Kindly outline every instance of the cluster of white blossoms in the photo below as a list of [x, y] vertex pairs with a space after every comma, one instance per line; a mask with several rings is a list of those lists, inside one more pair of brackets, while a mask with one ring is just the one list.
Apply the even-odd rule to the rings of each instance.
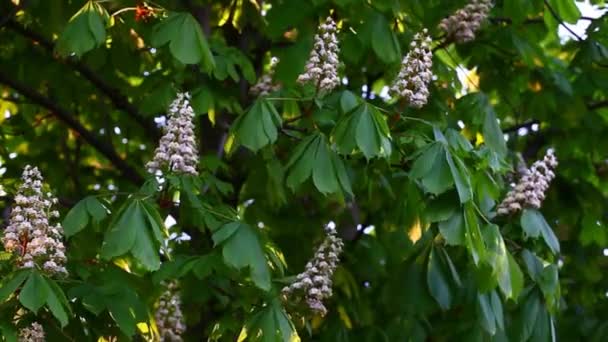
[[506, 198], [502, 201], [497, 208], [497, 215], [503, 215], [514, 214], [526, 207], [539, 209], [544, 198], [550, 183], [555, 176], [554, 171], [558, 164], [557, 160], [552, 151], [549, 149], [543, 159], [537, 161], [528, 169], [524, 173], [517, 185], [507, 193]]
[[305, 72], [298, 77], [298, 82], [303, 83], [314, 82], [319, 90], [328, 92], [332, 90], [341, 83], [338, 75], [339, 57], [338, 59], [339, 49], [338, 42], [336, 34], [337, 30], [336, 24], [331, 17], [327, 17], [324, 23], [320, 24], [318, 31], [314, 38], [314, 45], [305, 67]]
[[44, 193], [42, 187], [43, 178], [37, 167], [27, 166], [23, 171], [21, 184], [14, 199], [15, 203], [11, 211], [7, 227], [2, 238], [4, 250], [18, 254], [18, 265], [23, 268], [32, 268], [37, 266], [49, 274], [67, 275], [67, 271], [64, 266], [66, 261], [65, 248], [62, 241], [63, 235], [63, 227], [58, 223], [52, 226], [49, 222], [50, 218], [59, 218], [59, 212], [51, 208], [58, 202], [50, 193]]
[[185, 332], [186, 327], [181, 309], [181, 300], [179, 295], [177, 283], [173, 282], [168, 284], [166, 289], [159, 299], [155, 314], [155, 319], [159, 332], [161, 342], [181, 342], [182, 338], [181, 335]]
[[396, 79], [389, 90], [391, 96], [403, 98], [409, 105], [416, 108], [420, 108], [426, 104], [429, 94], [428, 85], [432, 78], [432, 53], [430, 45], [432, 41], [428, 35], [428, 31], [425, 29], [421, 32], [416, 34], [413, 41], [410, 45], [411, 49], [403, 59], [401, 69]]
[[492, 3], [491, 0], [473, 0], [463, 8], [460, 9], [450, 16], [443, 19], [438, 26], [447, 34], [448, 38], [458, 43], [468, 42], [474, 40], [475, 34], [487, 17], [492, 7]]
[[311, 311], [322, 316], [326, 314], [327, 310], [323, 303], [323, 300], [332, 296], [332, 276], [337, 266], [339, 260], [339, 256], [343, 248], [343, 241], [338, 237], [333, 222], [325, 227], [327, 236], [316, 252], [313, 258], [306, 264], [304, 272], [297, 275], [296, 281], [282, 289], [282, 293], [288, 298], [295, 301], [304, 300]]
[[19, 332], [19, 337], [18, 342], [45, 342], [46, 340], [44, 331], [42, 326], [36, 322], [32, 322], [31, 325], [21, 329]]
[[279, 60], [278, 58], [272, 56], [270, 63], [268, 71], [262, 74], [262, 75], [258, 80], [255, 85], [250, 88], [250, 93], [255, 96], [266, 96], [273, 92], [277, 91], [281, 88], [280, 84], [274, 82], [273, 78], [276, 66]]
[[196, 144], [193, 119], [195, 115], [190, 103], [190, 95], [187, 93], [179, 93], [176, 98], [171, 104], [169, 110], [169, 118], [166, 126], [164, 135], [160, 139], [159, 145], [155, 152], [153, 160], [147, 163], [146, 167], [149, 173], [154, 174], [168, 172], [172, 172], [180, 174], [198, 175], [197, 166], [199, 160], [198, 151]]

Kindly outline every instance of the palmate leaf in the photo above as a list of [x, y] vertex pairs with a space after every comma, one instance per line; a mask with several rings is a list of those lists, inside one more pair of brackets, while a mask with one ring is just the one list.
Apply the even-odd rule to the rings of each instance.
[[452, 302], [453, 296], [448, 279], [448, 272], [441, 261], [440, 257], [435, 248], [432, 247], [428, 258], [427, 271], [427, 282], [430, 293], [444, 311], [450, 308]]
[[67, 56], [73, 53], [77, 56], [81, 56], [85, 53], [105, 43], [106, 36], [105, 25], [109, 16], [104, 7], [92, 1], [88, 1], [70, 20], [64, 30], [59, 37], [56, 46], [57, 53], [63, 56]]
[[282, 306], [280, 300], [275, 298], [272, 302], [256, 312], [247, 321], [243, 327], [237, 341], [287, 342], [299, 342], [300, 339], [294, 325], [291, 321], [285, 310]]
[[232, 126], [232, 133], [235, 137], [237, 142], [255, 152], [267, 145], [275, 142], [278, 137], [278, 132], [277, 127], [281, 126], [282, 120], [280, 116], [273, 105], [264, 98], [259, 98], [248, 111], [237, 118]]
[[19, 301], [24, 307], [35, 313], [41, 308], [46, 305], [53, 315], [60, 323], [62, 327], [68, 325], [68, 314], [71, 314], [71, 309], [63, 291], [53, 280], [45, 277], [36, 270], [27, 273], [28, 277], [19, 295]]
[[108, 210], [104, 204], [96, 197], [92, 196], [88, 196], [76, 204], [67, 214], [62, 224], [65, 234], [68, 238], [84, 229], [90, 222], [98, 223], [108, 215]]
[[142, 200], [138, 199], [134, 199], [125, 203], [123, 207], [117, 214], [118, 216], [110, 223], [110, 229], [106, 232], [100, 253], [101, 257], [107, 260], [126, 254], [130, 252], [147, 270], [157, 270], [160, 266], [159, 250], [162, 241], [166, 236], [166, 232], [155, 208]]
[[330, 148], [324, 135], [320, 133], [314, 133], [302, 140], [294, 150], [291, 158], [286, 165], [287, 175], [287, 186], [294, 190], [302, 183], [312, 176], [313, 182], [316, 188], [321, 192], [325, 194], [343, 192], [353, 196], [350, 181], [344, 163], [340, 157]]
[[183, 12], [171, 12], [169, 16], [156, 25], [152, 37], [152, 44], [157, 47], [163, 46], [168, 43], [172, 55], [183, 64], [196, 64], [201, 63], [205, 70], [209, 71], [213, 69], [215, 65], [214, 59], [210, 49], [199, 24], [191, 14]]
[[498, 226], [492, 224], [484, 227], [482, 231], [487, 251], [484, 262], [490, 265], [492, 269], [492, 275], [496, 280], [505, 297], [509, 298], [513, 296], [512, 282], [511, 277], [511, 269], [506, 247]]
[[374, 157], [389, 157], [391, 153], [392, 149], [390, 137], [390, 132], [385, 118], [378, 108], [361, 100], [355, 100], [351, 94], [345, 92], [342, 97], [341, 102], [342, 109], [350, 109], [357, 101], [359, 104], [355, 108], [350, 110], [337, 124], [332, 134], [337, 146], [339, 152], [343, 154], [351, 154], [358, 148], [368, 160]]
[[553, 231], [544, 218], [544, 216], [538, 210], [530, 209], [525, 209], [522, 213], [520, 223], [525, 235], [530, 237], [535, 238], [541, 235], [543, 239], [552, 252], [556, 254], [560, 252], [560, 248], [559, 241]]
[[263, 249], [256, 232], [247, 224], [242, 222], [232, 222], [225, 225], [213, 234], [214, 246], [222, 245], [222, 252], [224, 260], [226, 264], [237, 269], [249, 268], [252, 281], [256, 286], [265, 291], [270, 291], [271, 285], [270, 270]]

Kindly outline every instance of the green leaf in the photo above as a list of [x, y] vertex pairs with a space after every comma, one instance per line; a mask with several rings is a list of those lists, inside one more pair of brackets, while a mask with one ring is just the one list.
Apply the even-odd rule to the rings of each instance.
[[146, 230], [146, 224], [145, 217], [141, 207], [137, 201], [131, 201], [126, 203], [127, 207], [119, 212], [120, 216], [111, 225], [105, 237], [102, 245], [100, 254], [102, 258], [108, 259], [125, 254], [133, 248], [139, 230]]
[[30, 274], [32, 270], [20, 270], [10, 275], [2, 279], [2, 283], [0, 289], [0, 303], [4, 302], [10, 295], [14, 293], [17, 289], [26, 279]]
[[287, 172], [287, 186], [294, 191], [299, 185], [305, 181], [312, 175], [314, 186], [321, 192], [325, 194], [332, 193], [336, 193], [342, 191], [352, 195], [352, 191], [349, 179], [342, 161], [330, 147], [327, 142], [325, 136], [319, 133], [314, 133], [301, 141], [299, 145], [295, 148], [291, 158], [286, 166]]
[[67, 238], [77, 233], [86, 227], [89, 222], [89, 216], [85, 199], [81, 200], [70, 210], [63, 220], [62, 225], [64, 229], [64, 233]]
[[452, 295], [448, 280], [438, 255], [436, 255], [435, 248], [431, 248], [428, 261], [427, 270], [427, 282], [430, 293], [444, 311], [450, 308], [452, 300]]
[[222, 253], [224, 260], [227, 264], [238, 269], [249, 267], [252, 280], [256, 286], [265, 291], [270, 290], [271, 286], [270, 272], [268, 266], [264, 252], [256, 233], [250, 226], [242, 222], [238, 222], [238, 229], [228, 238], [223, 243]]
[[357, 96], [350, 91], [346, 90], [345, 90], [342, 94], [340, 98], [340, 108], [342, 109], [342, 113], [344, 114], [348, 114], [349, 113], [359, 105], [360, 105], [362, 100]]
[[0, 336], [4, 337], [5, 341], [8, 342], [18, 342], [18, 333], [10, 323], [6, 322], [4, 323], [0, 323]]
[[480, 323], [484, 330], [491, 335], [496, 335], [496, 318], [491, 303], [490, 294], [478, 294], [477, 296], [478, 302], [478, 313], [480, 317]]
[[444, 150], [442, 145], [438, 142], [434, 142], [430, 144], [423, 147], [423, 150], [418, 157], [414, 162], [411, 168], [409, 174], [414, 179], [419, 179], [425, 177], [431, 170], [436, 159]]
[[559, 242], [553, 231], [539, 211], [534, 209], [524, 209], [522, 214], [520, 223], [526, 235], [535, 238], [541, 235], [547, 245], [555, 255], [560, 252], [560, 247]]
[[89, 196], [85, 198], [85, 203], [87, 211], [89, 215], [93, 220], [93, 222], [98, 223], [107, 217], [108, 213], [108, 210], [104, 204], [100, 202], [98, 198], [93, 196]]
[[581, 13], [576, 4], [574, 0], [549, 0], [548, 3], [561, 19], [568, 23], [572, 24], [576, 24], [580, 17], [581, 17]]
[[132, 247], [131, 252], [136, 259], [147, 269], [151, 271], [159, 270], [160, 266], [159, 252], [160, 246], [150, 233], [146, 226], [136, 230], [136, 234], [135, 242]]
[[522, 257], [528, 271], [528, 273], [532, 279], [538, 282], [542, 273], [543, 269], [543, 264], [541, 260], [534, 254], [525, 248], [522, 252]]
[[490, 293], [490, 301], [493, 313], [496, 320], [497, 327], [501, 330], [504, 330], [505, 323], [504, 322], [504, 316], [502, 302], [500, 297], [495, 290]]
[[337, 192], [339, 189], [338, 181], [334, 169], [327, 144], [319, 142], [315, 156], [315, 161], [312, 173], [313, 175], [313, 183], [320, 192], [325, 194]]
[[233, 131], [236, 135], [237, 140], [244, 146], [255, 152], [267, 145], [273, 143], [277, 140], [278, 134], [277, 127], [281, 125], [282, 121], [279, 115], [273, 105], [263, 98], [259, 98], [248, 111], [237, 118], [232, 127]]
[[46, 281], [37, 271], [33, 271], [25, 283], [20, 293], [19, 300], [24, 307], [35, 313], [45, 304], [51, 292], [50, 288]]
[[521, 321], [521, 328], [518, 341], [527, 341], [531, 336], [534, 330], [540, 310], [542, 305], [539, 298], [534, 291], [528, 297], [525, 303], [521, 306], [522, 310]]
[[125, 203], [126, 208], [120, 211], [118, 219], [110, 225], [110, 229], [106, 234], [100, 253], [101, 257], [105, 259], [110, 259], [114, 257], [123, 255], [129, 252], [148, 270], [156, 270], [160, 267], [159, 248], [164, 236], [163, 232], [162, 223], [156, 210], [142, 200], [135, 199]]
[[372, 26], [372, 32], [371, 41], [372, 47], [377, 56], [386, 64], [397, 62], [401, 56], [400, 46], [395, 34], [391, 29], [389, 24], [385, 17], [380, 13], [375, 13], [370, 19]]
[[465, 224], [462, 212], [458, 210], [446, 221], [439, 222], [438, 226], [441, 234], [445, 239], [448, 245], [465, 245]]
[[506, 247], [498, 226], [491, 224], [483, 228], [483, 235], [486, 246], [486, 251], [487, 251], [485, 260], [493, 269], [492, 275], [496, 278], [499, 286], [501, 290], [506, 297], [512, 296], [512, 292], [509, 262]]
[[331, 156], [333, 167], [336, 173], [336, 177], [337, 177], [342, 190], [351, 196], [355, 196], [352, 191], [351, 182], [346, 170], [343, 160], [335, 153], [332, 153]]
[[518, 299], [521, 292], [523, 290], [524, 282], [523, 274], [519, 266], [513, 256], [508, 252], [507, 253], [509, 265], [509, 270], [511, 282], [511, 295], [507, 297], [516, 300]]
[[469, 201], [473, 197], [471, 184], [470, 180], [470, 176], [464, 164], [461, 159], [456, 156], [452, 157], [452, 154], [446, 149], [445, 153], [445, 157], [448, 165], [460, 199], [460, 203], [464, 203]]
[[237, 230], [241, 227], [241, 223], [239, 222], [231, 222], [224, 225], [212, 235], [212, 239], [214, 243], [214, 246], [217, 246], [221, 244], [226, 240], [236, 233]]
[[299, 341], [300, 339], [294, 326], [282, 306], [279, 300], [273, 298], [272, 302], [253, 314], [248, 320], [243, 328], [238, 341], [250, 340], [255, 341], [274, 342], [283, 341]]
[[73, 53], [77, 56], [81, 56], [85, 53], [105, 43], [106, 34], [105, 29], [105, 24], [108, 14], [103, 7], [89, 0], [70, 20], [59, 37], [56, 44], [56, 52], [62, 56], [67, 56]]
[[[60, 323], [62, 328], [68, 324], [68, 312], [66, 308], [66, 305], [59, 296], [65, 297], [61, 289], [50, 279], [47, 281], [50, 289], [46, 303], [49, 309], [53, 315]], [[61, 292], [58, 295], [57, 291]], [[53, 285], [50, 285], [52, 281]]]
[[87, 196], [76, 204], [67, 214], [62, 224], [66, 237], [70, 237], [79, 232], [87, 226], [91, 220], [97, 224], [107, 216], [107, 209], [95, 196]]
[[504, 135], [498, 123], [495, 112], [493, 108], [489, 103], [487, 97], [483, 96], [486, 100], [484, 108], [486, 108], [482, 131], [485, 144], [493, 151], [497, 153], [499, 156], [504, 157], [507, 151], [506, 144], [504, 139]]
[[472, 257], [474, 262], [476, 265], [485, 258], [485, 247], [476, 213], [472, 203], [469, 202], [465, 204], [464, 219], [465, 217], [465, 243], [468, 250]]
[[[390, 156], [392, 149], [390, 138], [390, 133], [385, 118], [376, 107], [367, 103], [359, 101], [355, 99], [340, 100], [349, 103], [342, 105], [350, 108], [348, 112], [338, 122], [333, 132], [333, 136], [337, 145], [339, 152], [343, 154], [349, 154], [353, 152], [356, 146], [361, 151], [368, 160], [374, 157]], [[357, 102], [360, 103], [353, 109], [349, 107]]]
[[159, 47], [168, 43], [172, 55], [183, 64], [196, 64], [201, 63], [205, 70], [210, 71], [215, 67], [215, 62], [213, 56], [199, 24], [193, 16], [186, 12], [171, 12], [168, 17], [156, 25], [152, 37], [152, 45]]

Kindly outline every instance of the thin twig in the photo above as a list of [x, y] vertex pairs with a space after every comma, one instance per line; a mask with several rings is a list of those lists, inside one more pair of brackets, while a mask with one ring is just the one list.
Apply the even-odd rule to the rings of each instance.
[[544, 0], [545, 5], [549, 10], [551, 14], [559, 23], [561, 25], [569, 32], [579, 41], [583, 41], [583, 39], [575, 32], [568, 26], [565, 23], [560, 17], [558, 14], [552, 7], [549, 3], [548, 0]]

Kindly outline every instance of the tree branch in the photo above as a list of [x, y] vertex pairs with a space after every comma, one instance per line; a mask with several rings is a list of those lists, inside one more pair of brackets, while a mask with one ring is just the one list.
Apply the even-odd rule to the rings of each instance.
[[524, 122], [524, 123], [510, 127], [503, 129], [503, 133], [506, 134], [514, 132], [516, 132], [521, 128], [528, 128], [532, 126], [534, 124], [539, 124], [540, 126], [540, 121], [535, 119]]
[[119, 170], [125, 178], [136, 184], [141, 184], [144, 178], [124, 160], [120, 157], [112, 146], [100, 140], [97, 136], [87, 129], [78, 121], [74, 115], [58, 105], [50, 99], [33, 89], [22, 83], [17, 81], [12, 77], [0, 71], [0, 83], [4, 84], [12, 88], [35, 103], [43, 107], [52, 112], [54, 116], [75, 131], [88, 143], [103, 155]]
[[544, 3], [546, 7], [547, 7], [551, 14], [559, 23], [561, 25], [569, 32], [579, 41], [583, 41], [583, 39], [565, 24], [563, 20], [560, 18], [558, 14], [552, 7], [549, 3], [548, 0], [544, 0]]
[[134, 105], [130, 103], [127, 97], [120, 93], [120, 91], [110, 85], [85, 64], [75, 59], [61, 59], [53, 53], [54, 49], [54, 43], [40, 34], [30, 29], [23, 26], [12, 19], [7, 22], [6, 26], [40, 46], [49, 52], [55, 60], [64, 63], [80, 73], [87, 80], [108, 97], [115, 107], [127, 113], [156, 140], [160, 139], [160, 134], [157, 127], [141, 113]]
[[599, 101], [590, 103], [587, 104], [587, 108], [590, 110], [594, 110], [605, 107], [608, 107], [608, 100], [601, 100], [603, 101]]

